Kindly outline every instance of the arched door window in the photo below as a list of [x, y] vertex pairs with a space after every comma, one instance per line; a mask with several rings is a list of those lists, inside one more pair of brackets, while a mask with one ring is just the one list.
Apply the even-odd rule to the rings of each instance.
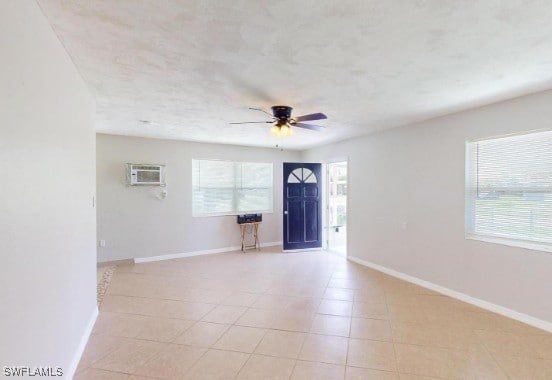
[[297, 168], [290, 173], [287, 180], [288, 183], [317, 183], [317, 179], [316, 176], [310, 169], [306, 168]]

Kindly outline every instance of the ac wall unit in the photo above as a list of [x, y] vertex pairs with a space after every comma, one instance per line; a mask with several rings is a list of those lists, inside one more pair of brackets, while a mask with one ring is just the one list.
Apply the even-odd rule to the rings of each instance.
[[165, 186], [165, 166], [156, 164], [137, 164], [127, 163], [127, 177], [128, 185], [133, 186], [140, 185], [161, 186]]

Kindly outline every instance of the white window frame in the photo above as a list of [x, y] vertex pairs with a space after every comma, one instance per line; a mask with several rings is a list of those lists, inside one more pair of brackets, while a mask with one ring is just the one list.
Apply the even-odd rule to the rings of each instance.
[[[199, 217], [224, 216], [232, 216], [245, 214], [268, 213], [268, 214], [273, 213], [274, 205], [274, 165], [272, 162], [250, 161], [240, 161], [213, 159], [192, 159], [192, 217]], [[233, 189], [232, 204], [232, 210], [225, 212], [197, 212], [194, 206], [194, 200], [196, 188], [194, 170], [194, 161], [203, 161], [233, 163], [233, 175], [234, 179], [232, 189]], [[270, 187], [262, 187], [262, 189], [269, 189], [269, 204], [271, 206], [267, 209], [251, 210], [242, 211], [244, 210], [238, 210], [238, 199], [239, 191], [244, 189], [239, 187], [237, 183], [238, 177], [238, 165], [242, 164], [263, 164], [270, 165], [271, 179]]]
[[552, 252], [552, 244], [545, 242], [534, 240], [527, 240], [514, 237], [509, 237], [478, 232], [475, 231], [475, 200], [477, 196], [477, 184], [473, 182], [478, 180], [472, 174], [472, 169], [476, 163], [472, 162], [472, 156], [471, 151], [473, 144], [483, 141], [525, 135], [542, 132], [551, 132], [552, 130], [548, 129], [540, 129], [521, 133], [498, 136], [476, 140], [466, 141], [465, 150], [465, 238], [467, 239], [493, 243], [539, 251]]

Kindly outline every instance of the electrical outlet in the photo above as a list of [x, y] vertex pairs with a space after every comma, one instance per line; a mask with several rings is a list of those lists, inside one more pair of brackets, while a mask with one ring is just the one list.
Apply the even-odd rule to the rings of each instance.
[[101, 241], [100, 239], [99, 246], [101, 247], [105, 247], [106, 245], [106, 241], [102, 239]]

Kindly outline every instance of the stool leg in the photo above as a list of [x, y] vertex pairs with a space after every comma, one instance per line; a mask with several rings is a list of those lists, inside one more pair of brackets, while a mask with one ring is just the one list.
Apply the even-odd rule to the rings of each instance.
[[245, 225], [241, 224], [240, 226], [241, 230], [241, 249], [244, 254], [245, 252]]

